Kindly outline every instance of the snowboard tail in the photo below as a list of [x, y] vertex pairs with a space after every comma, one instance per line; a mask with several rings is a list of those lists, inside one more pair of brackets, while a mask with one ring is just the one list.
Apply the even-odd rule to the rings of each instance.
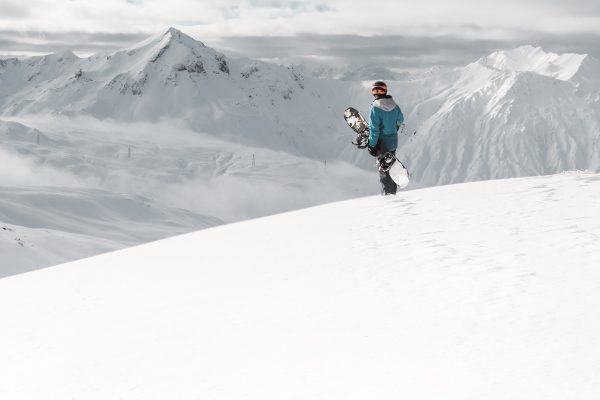
[[409, 184], [410, 179], [410, 175], [408, 171], [404, 165], [394, 156], [394, 160], [390, 166], [388, 172], [390, 176], [398, 186], [398, 188], [403, 189]]

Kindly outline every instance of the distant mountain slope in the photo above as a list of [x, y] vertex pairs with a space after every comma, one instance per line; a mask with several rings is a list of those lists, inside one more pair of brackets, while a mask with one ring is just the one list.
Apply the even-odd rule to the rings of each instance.
[[400, 103], [407, 112], [408, 132], [418, 130], [418, 135], [398, 152], [412, 170], [414, 179], [424, 186], [479, 180], [554, 173], [567, 170], [600, 170], [600, 67], [600, 62], [590, 56], [568, 54], [560, 56], [527, 46], [510, 51], [497, 52], [465, 67], [433, 74], [421, 80], [397, 82], [394, 86]]
[[0, 245], [2, 257], [0, 264], [0, 278], [14, 274], [29, 271], [143, 243], [222, 224], [221, 220], [181, 209], [172, 208], [143, 197], [118, 194], [96, 189], [81, 189], [61, 187], [11, 187], [1, 186], [0, 191]]
[[0, 397], [13, 400], [114, 398], [139, 399], [302, 399], [355, 400], [368, 398], [451, 399], [591, 399], [600, 397], [600, 327], [598, 321], [600, 266], [600, 175], [566, 174], [557, 176], [471, 183], [406, 192], [396, 197], [365, 198], [219, 227], [65, 265], [0, 280], [0, 355]]

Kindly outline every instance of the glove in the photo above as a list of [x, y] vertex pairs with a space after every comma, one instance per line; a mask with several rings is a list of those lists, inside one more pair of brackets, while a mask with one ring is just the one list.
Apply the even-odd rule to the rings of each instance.
[[374, 157], [378, 156], [377, 155], [377, 151], [376, 148], [369, 146], [368, 145], [367, 149], [370, 155]]

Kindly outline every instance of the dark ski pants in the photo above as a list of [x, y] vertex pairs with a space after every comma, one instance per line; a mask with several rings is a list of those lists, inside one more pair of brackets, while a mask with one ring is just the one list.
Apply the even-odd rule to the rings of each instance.
[[[389, 171], [384, 173], [379, 172], [380, 177], [380, 181], [382, 185], [382, 195], [388, 195], [392, 194], [395, 195], [397, 191], [397, 185], [390, 176]], [[379, 149], [377, 156], [378, 159], [384, 156], [386, 152], [385, 149]], [[395, 155], [395, 151], [391, 152]]]

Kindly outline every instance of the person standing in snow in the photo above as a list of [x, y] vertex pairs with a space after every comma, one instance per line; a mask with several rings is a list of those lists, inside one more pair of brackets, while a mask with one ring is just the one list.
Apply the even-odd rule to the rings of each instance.
[[[372, 85], [371, 90], [375, 99], [372, 104], [369, 120], [370, 133], [368, 145], [368, 153], [377, 158], [379, 163], [380, 159], [388, 152], [395, 153], [398, 143], [398, 131], [404, 120], [404, 116], [400, 108], [395, 102], [391, 96], [387, 94], [387, 85], [381, 81], [377, 81]], [[389, 175], [389, 171], [383, 172], [380, 171], [380, 181], [382, 185], [382, 193], [385, 195], [392, 194], [396, 194], [397, 189], [397, 185]]]

